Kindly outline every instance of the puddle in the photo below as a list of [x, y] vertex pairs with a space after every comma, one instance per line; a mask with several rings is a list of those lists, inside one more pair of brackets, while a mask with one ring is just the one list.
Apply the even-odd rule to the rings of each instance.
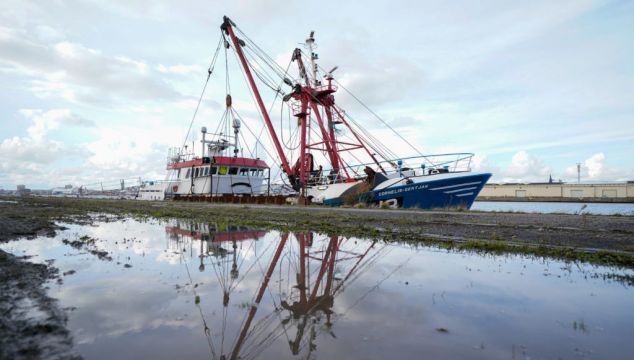
[[69, 323], [77, 351], [88, 359], [135, 358], [171, 359], [204, 357], [216, 359], [345, 358], [381, 359], [395, 358], [447, 358], [518, 359], [539, 358], [627, 358], [634, 350], [630, 332], [634, 325], [634, 298], [630, 281], [634, 271], [567, 263], [518, 255], [492, 256], [457, 252], [312, 233], [280, 233], [210, 224], [122, 220], [115, 219], [90, 225], [63, 224], [66, 228], [53, 239], [44, 237], [1, 244], [0, 248], [18, 255], [34, 255], [31, 261], [42, 262], [52, 258], [63, 277], [62, 283], [51, 283], [49, 293], [68, 309]]

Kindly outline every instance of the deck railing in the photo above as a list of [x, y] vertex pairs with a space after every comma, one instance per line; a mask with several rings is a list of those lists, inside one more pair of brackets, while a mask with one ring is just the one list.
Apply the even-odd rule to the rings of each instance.
[[[415, 156], [398, 159], [380, 161], [379, 163], [388, 176], [392, 177], [397, 173], [402, 176], [424, 176], [441, 173], [445, 173], [466, 172], [471, 171], [471, 164], [474, 153], [448, 153], [446, 154], [439, 154]], [[312, 171], [308, 185], [329, 184], [348, 181], [350, 179], [343, 176], [344, 172], [342, 168], [338, 174], [330, 174], [331, 170]], [[364, 170], [368, 166], [378, 173], [382, 173], [375, 162], [370, 163], [358, 164], [346, 167], [348, 174], [355, 179], [360, 179], [366, 176]]]

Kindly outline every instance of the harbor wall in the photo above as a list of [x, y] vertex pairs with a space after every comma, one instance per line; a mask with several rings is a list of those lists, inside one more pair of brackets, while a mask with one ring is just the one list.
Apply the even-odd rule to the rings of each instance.
[[580, 201], [591, 202], [634, 202], [634, 181], [619, 183], [602, 183], [584, 184], [560, 183], [494, 184], [486, 184], [476, 200], [482, 201], [551, 201], [576, 202]]

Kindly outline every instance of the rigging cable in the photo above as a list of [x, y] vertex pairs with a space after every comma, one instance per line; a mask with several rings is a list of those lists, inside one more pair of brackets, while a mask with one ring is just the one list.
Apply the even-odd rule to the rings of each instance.
[[238, 30], [238, 31], [242, 36], [245, 41], [256, 50], [265, 58], [268, 59], [267, 63], [272, 70], [279, 74], [285, 74], [280, 66], [263, 50], [253, 41], [239, 28], [235, 25], [234, 24], [234, 28]]
[[[210, 335], [211, 333], [206, 320], [199, 303], [197, 303], [196, 306], [198, 309], [203, 323], [205, 336], [207, 340], [208, 346], [213, 358], [216, 358], [216, 355], [214, 347], [213, 342]], [[195, 287], [193, 287], [193, 283], [189, 269], [186, 261], [184, 261], [182, 252], [180, 255], [183, 262], [185, 266], [188, 277], [192, 286], [192, 290], [194, 294], [196, 299], [200, 298], [199, 297], [196, 291]]]
[[402, 136], [377, 114], [364, 103], [357, 97], [345, 87], [335, 79], [333, 79], [334, 81], [359, 103], [387, 127], [396, 135], [413, 149], [417, 153], [421, 156], [425, 156], [421, 152]]
[[[334, 78], [333, 80], [336, 84], [342, 88], [360, 104], [383, 124], [387, 127], [396, 135], [413, 149], [417, 153], [421, 156], [425, 156], [421, 152], [402, 136], [385, 121], [375, 112], [355, 95], [338, 81]], [[325, 69], [318, 65], [319, 69], [323, 70], [325, 73]]]
[[[390, 158], [386, 156], [382, 152], [388, 153], [392, 158], [398, 157], [393, 153], [383, 144], [375, 138], [366, 130], [362, 127], [348, 115], [348, 117], [356, 126], [357, 130], [360, 130], [367, 135], [365, 136], [359, 136], [361, 140], [368, 144], [370, 148], [376, 152], [380, 156], [387, 160]], [[342, 114], [346, 114], [343, 110], [336, 106], [334, 106], [335, 110], [335, 114], [333, 116]], [[356, 130], [349, 125], [347, 125], [354, 134], [361, 135]], [[318, 99], [312, 94], [309, 95], [318, 103]], [[307, 58], [307, 56], [304, 52], [301, 53], [304, 58]], [[367, 106], [366, 107], [370, 112], [371, 110]], [[379, 150], [379, 148], [383, 148], [383, 150]], [[305, 60], [309, 62], [309, 59]], [[342, 115], [338, 117], [344, 117]]]
[[[279, 162], [277, 162], [279, 168], [281, 169], [281, 157], [277, 153], [275, 157], [270, 154], [266, 148], [267, 147], [263, 147], [266, 153], [270, 156], [273, 161], [279, 160]], [[247, 90], [248, 89], [254, 103], [257, 103], [255, 96], [251, 87], [247, 86]], [[239, 68], [244, 79], [247, 84], [248, 82], [244, 69], [240, 65]], [[245, 125], [251, 134], [255, 137], [255, 135], [248, 126], [249, 125]], [[233, 52], [235, 59], [236, 57], [236, 61], [240, 61], [239, 60], [235, 51]], [[276, 100], [279, 95], [277, 92], [274, 101]], [[263, 114], [260, 114], [260, 117], [263, 117]], [[271, 109], [273, 105], [272, 103], [271, 107]]]
[[221, 35], [216, 49], [210, 65], [208, 69], [208, 75], [205, 82], [203, 89], [201, 93], [194, 113], [190, 122], [184, 142], [183, 141], [183, 149], [188, 140], [193, 124], [197, 114], [205, 92], [211, 76], [213, 72], [218, 55], [221, 43], [224, 37]]

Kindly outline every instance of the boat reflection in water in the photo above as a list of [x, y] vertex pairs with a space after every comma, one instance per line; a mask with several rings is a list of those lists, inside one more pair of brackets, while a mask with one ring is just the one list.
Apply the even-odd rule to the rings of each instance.
[[[430, 359], [588, 358], [629, 359], [634, 349], [630, 334], [634, 324], [633, 270], [533, 256], [509, 254], [482, 254], [423, 245], [297, 232], [262, 231], [250, 228], [224, 225], [215, 217], [216, 223], [196, 224], [189, 222], [126, 219], [99, 222], [95, 225], [66, 224], [55, 238], [41, 237], [0, 244], [0, 249], [43, 263], [52, 258], [63, 277], [63, 283], [50, 286], [50, 296], [58, 300], [61, 308], [68, 308], [68, 326], [78, 353], [89, 359], [201, 359], [298, 359], [302, 358], [417, 359], [423, 354]], [[109, 254], [112, 262], [66, 244], [65, 239], [95, 238], [94, 247]]]
[[[267, 233], [276, 235], [263, 241], [267, 232], [232, 226], [221, 226], [217, 224], [199, 224], [177, 223], [166, 227], [170, 241], [169, 250], [193, 254], [194, 243], [198, 241], [200, 262], [198, 269], [203, 273], [212, 269], [222, 290], [222, 319], [218, 323], [205, 320], [206, 308], [196, 299], [212, 358], [223, 359], [251, 358], [257, 356], [280, 337], [286, 336], [292, 355], [308, 356], [317, 349], [316, 339], [322, 332], [336, 338], [333, 327], [338, 316], [333, 310], [335, 298], [369, 266], [386, 247], [375, 242], [360, 242], [340, 236], [328, 236], [311, 233]], [[252, 294], [252, 302], [235, 304], [231, 297], [238, 287]], [[255, 273], [260, 283], [245, 290], [243, 284], [246, 278], [252, 279]], [[239, 323], [233, 334], [229, 328], [232, 321]], [[257, 249], [256, 243], [265, 250]]]

